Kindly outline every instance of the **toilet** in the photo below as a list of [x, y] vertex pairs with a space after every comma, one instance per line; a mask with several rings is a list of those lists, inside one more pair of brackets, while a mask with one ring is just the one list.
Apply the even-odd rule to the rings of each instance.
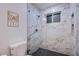
[[14, 44], [10, 45], [10, 55], [13, 56], [25, 56], [26, 52], [25, 54], [26, 50], [26, 45], [27, 47], [26, 41], [21, 41], [23, 42], [18, 42]]
[[0, 55], [3, 56], [8, 56], [6, 55]]

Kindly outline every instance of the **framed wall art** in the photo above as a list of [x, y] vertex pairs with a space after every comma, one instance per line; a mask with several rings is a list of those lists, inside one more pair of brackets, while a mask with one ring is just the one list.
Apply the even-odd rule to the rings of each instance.
[[15, 13], [16, 12], [10, 11], [8, 9], [7, 14], [7, 23], [8, 27], [19, 27], [19, 14]]

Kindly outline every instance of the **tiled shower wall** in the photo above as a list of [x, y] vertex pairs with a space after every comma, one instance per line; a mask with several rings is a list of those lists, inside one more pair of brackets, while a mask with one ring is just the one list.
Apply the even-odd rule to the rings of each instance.
[[[78, 50], [79, 44], [78, 43], [79, 39], [77, 38], [79, 38], [78, 33], [79, 35], [78, 27], [79, 23], [78, 25], [79, 11], [78, 13], [79, 9], [78, 6], [79, 8], [78, 4], [77, 6], [74, 4], [61, 4], [63, 5], [54, 6], [56, 7], [49, 8], [46, 10], [41, 11], [41, 15], [42, 17], [41, 21], [43, 21], [39, 24], [41, 25], [42, 23], [42, 29], [41, 27], [42, 31], [43, 32], [39, 32], [41, 33], [41, 37], [40, 38], [42, 39], [41, 46], [39, 47], [46, 49], [53, 51], [54, 51], [65, 54], [70, 55], [79, 55], [79, 48]], [[46, 21], [46, 14], [55, 12], [59, 12], [57, 11], [61, 11], [61, 19], [60, 23], [53, 23], [47, 24]], [[72, 22], [74, 25], [74, 34], [72, 37], [72, 30], [71, 26]], [[74, 13], [74, 18], [71, 17], [72, 13]], [[35, 12], [34, 10], [33, 13]]]
[[[71, 23], [72, 17], [71, 19], [72, 9], [70, 4], [63, 4], [58, 6], [50, 8], [49, 8], [46, 10], [42, 11], [42, 36], [41, 36], [43, 40], [41, 47], [45, 49], [48, 49], [49, 50], [58, 52], [69, 55], [74, 55], [75, 53], [74, 49], [75, 47], [74, 41], [75, 43], [73, 36], [71, 34]], [[51, 13], [56, 12], [60, 11], [61, 11], [61, 19], [60, 23], [53, 23], [53, 22], [49, 24], [46, 23], [46, 16], [44, 15]]]
[[76, 4], [76, 15], [75, 13], [76, 17], [75, 20], [76, 18], [75, 24], [76, 22], [76, 34], [75, 32], [76, 36], [75, 35], [76, 39], [76, 55], [78, 55], [79, 57], [79, 4]]

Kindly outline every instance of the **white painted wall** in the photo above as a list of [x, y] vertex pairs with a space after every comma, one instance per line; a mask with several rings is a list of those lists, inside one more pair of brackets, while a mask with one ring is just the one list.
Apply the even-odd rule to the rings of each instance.
[[[27, 7], [26, 4], [0, 4], [0, 54], [3, 55], [1, 54], [5, 54], [9, 55], [10, 54], [9, 49], [9, 45], [22, 41], [26, 40], [27, 42], [27, 17], [26, 12], [27, 8], [26, 10]], [[7, 10], [9, 10], [15, 12], [19, 14], [19, 27], [8, 27], [7, 24]], [[27, 45], [26, 44], [26, 46], [27, 46]]]
[[[74, 51], [73, 53], [74, 49], [74, 44], [72, 43], [74, 43], [71, 33], [71, 16], [72, 10], [70, 6], [71, 5], [65, 4], [64, 5], [60, 5], [55, 7], [50, 8], [41, 12], [42, 14], [42, 32], [41, 36], [43, 40], [41, 47], [45, 49], [52, 50], [50, 51], [55, 51], [61, 53], [69, 55], [74, 55]], [[59, 23], [54, 23], [48, 24], [46, 23], [46, 19], [45, 15], [50, 13], [57, 12], [58, 11], [62, 11], [61, 14], [61, 22]]]

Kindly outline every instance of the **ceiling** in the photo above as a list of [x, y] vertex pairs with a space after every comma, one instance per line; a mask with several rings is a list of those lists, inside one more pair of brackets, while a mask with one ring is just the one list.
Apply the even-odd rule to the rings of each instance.
[[31, 3], [40, 10], [44, 10], [48, 8], [53, 7], [64, 3]]

